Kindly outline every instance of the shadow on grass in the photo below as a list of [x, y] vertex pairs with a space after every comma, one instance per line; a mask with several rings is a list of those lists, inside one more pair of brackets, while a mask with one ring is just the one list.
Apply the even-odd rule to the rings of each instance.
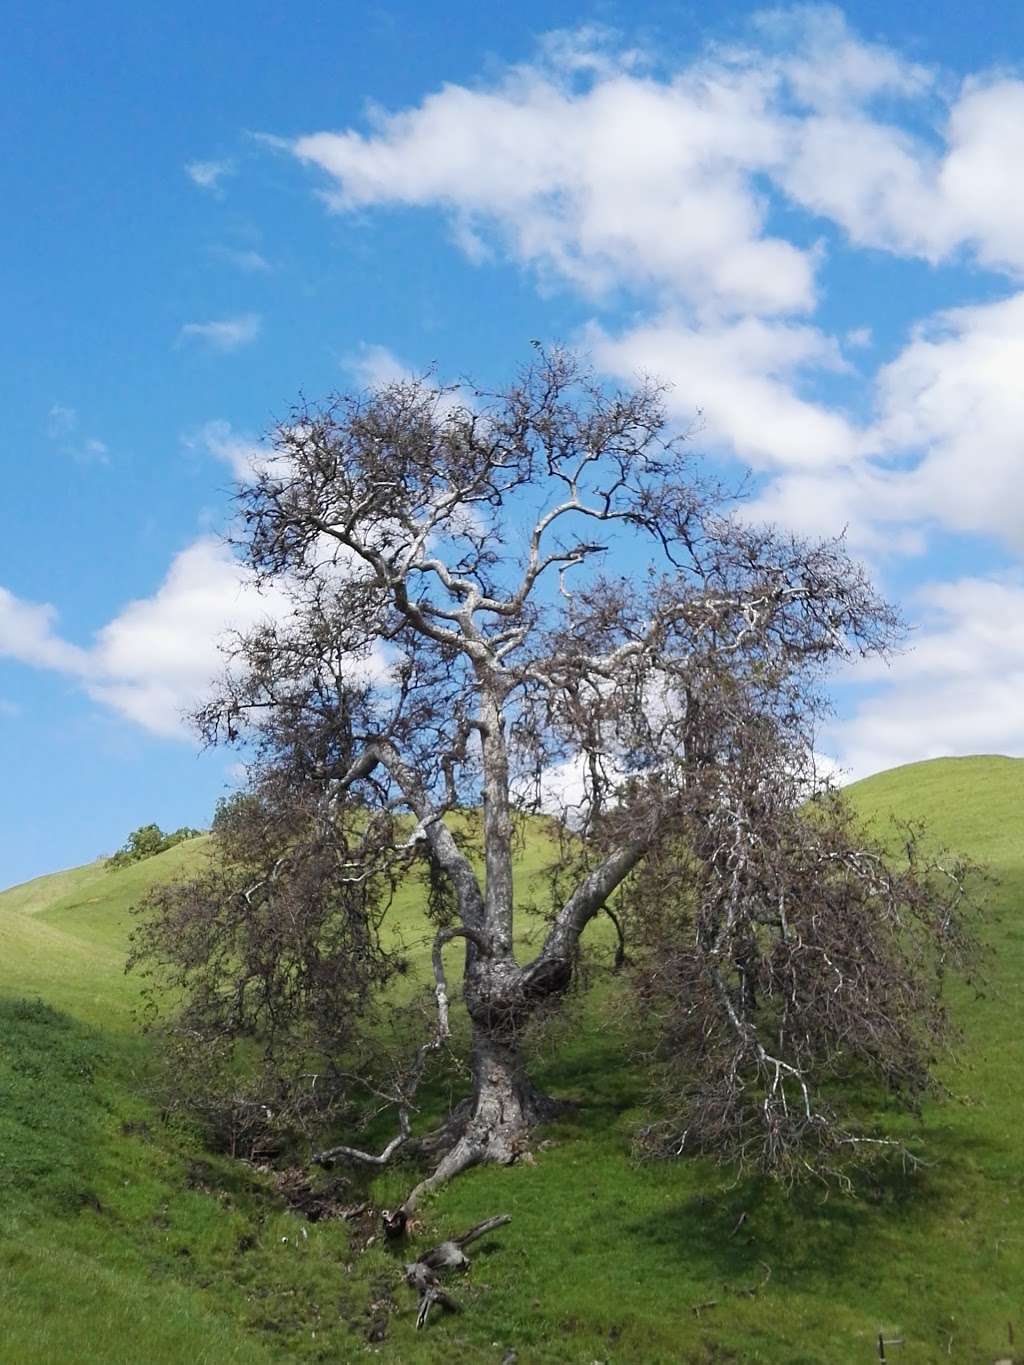
[[596, 1038], [591, 1036], [570, 1043], [553, 1055], [545, 1058], [534, 1068], [535, 1080], [557, 1097], [574, 1097], [585, 1110], [595, 1112], [613, 1110], [620, 1112], [636, 1107], [643, 1101], [645, 1088], [644, 1078], [637, 1068], [630, 1066], [626, 1044], [604, 1032]]
[[811, 1181], [786, 1187], [757, 1174], [730, 1181], [715, 1167], [705, 1190], [658, 1214], [629, 1224], [628, 1233], [652, 1246], [676, 1250], [691, 1268], [727, 1282], [758, 1282], [769, 1265], [773, 1283], [799, 1283], [803, 1288], [825, 1287], [853, 1274], [864, 1283], [886, 1278], [893, 1256], [906, 1257], [908, 1244], [926, 1245], [956, 1218], [964, 1203], [968, 1161], [985, 1161], [991, 1146], [983, 1140], [973, 1139], [933, 1169], [905, 1170], [897, 1161], [881, 1162], [856, 1174], [851, 1192], [841, 1192]]

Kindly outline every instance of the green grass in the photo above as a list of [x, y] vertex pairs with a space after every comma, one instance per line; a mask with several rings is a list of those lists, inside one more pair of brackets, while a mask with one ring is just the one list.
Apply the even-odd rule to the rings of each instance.
[[[425, 1208], [417, 1246], [500, 1211], [514, 1220], [482, 1246], [458, 1294], [467, 1311], [413, 1332], [411, 1293], [400, 1284], [399, 1256], [377, 1245], [356, 1256], [344, 1221], [305, 1223], [281, 1204], [265, 1176], [203, 1151], [194, 1133], [163, 1118], [145, 1098], [147, 1047], [132, 1023], [135, 983], [122, 972], [131, 905], [154, 877], [184, 873], [207, 853], [202, 839], [114, 873], [96, 864], [0, 893], [0, 1361], [62, 1362], [362, 1360], [370, 1351], [394, 1362], [499, 1361], [512, 1348], [521, 1362], [866, 1362], [877, 1360], [876, 1335], [903, 1339], [887, 1351], [895, 1363], [1012, 1359], [1008, 1325], [1024, 1336], [1024, 1233], [1018, 1220], [1024, 1174], [1024, 1046], [1016, 991], [1024, 969], [1024, 761], [977, 757], [912, 765], [853, 786], [850, 795], [867, 818], [922, 816], [938, 838], [989, 864], [997, 879], [984, 924], [992, 953], [984, 983], [956, 985], [952, 1001], [965, 1034], [961, 1069], [947, 1071], [957, 1096], [903, 1127], [922, 1143], [929, 1164], [913, 1175], [893, 1171], [864, 1182], [856, 1200], [810, 1187], [790, 1194], [700, 1162], [639, 1166], [630, 1158], [629, 1139], [642, 1105], [642, 1079], [625, 1060], [613, 990], [601, 985], [579, 1004], [582, 1030], [549, 1040], [536, 1064], [542, 1083], [581, 1106], [543, 1135], [533, 1165], [469, 1172]], [[369, 1191], [380, 1204], [399, 1198], [413, 1178], [408, 1168], [382, 1174]], [[417, 958], [424, 948], [410, 887], [397, 908], [399, 925]], [[540, 840], [525, 845], [520, 869], [528, 886], [545, 860]], [[388, 1298], [395, 1303], [382, 1344], [366, 1342], [371, 1323], [388, 1318]]]

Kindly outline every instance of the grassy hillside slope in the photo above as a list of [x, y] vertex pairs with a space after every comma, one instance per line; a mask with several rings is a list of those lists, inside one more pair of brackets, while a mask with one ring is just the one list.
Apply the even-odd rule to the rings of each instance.
[[138, 990], [124, 975], [126, 944], [131, 925], [131, 909], [155, 880], [188, 876], [208, 855], [210, 838], [201, 837], [176, 846], [150, 859], [111, 871], [100, 862], [38, 878], [0, 893], [0, 994], [37, 995], [82, 1020], [118, 1031], [132, 1030], [131, 1008]]
[[[1024, 1336], [1024, 1238], [1018, 1215], [1024, 1172], [1024, 1053], [1016, 991], [1024, 965], [1024, 761], [981, 757], [911, 765], [855, 785], [849, 795], [867, 818], [925, 817], [939, 838], [989, 863], [998, 880], [985, 920], [993, 954], [986, 984], [954, 987], [955, 1008], [966, 1033], [963, 1070], [948, 1073], [959, 1095], [905, 1126], [923, 1137], [929, 1164], [913, 1176], [894, 1172], [865, 1183], [855, 1201], [812, 1188], [789, 1194], [699, 1162], [636, 1167], [628, 1141], [642, 1105], [642, 1080], [622, 1057], [623, 1023], [606, 988], [581, 1005], [583, 1031], [549, 1047], [536, 1065], [547, 1088], [582, 1102], [572, 1120], [550, 1129], [533, 1165], [471, 1172], [426, 1208], [420, 1239], [427, 1244], [499, 1210], [514, 1220], [484, 1248], [460, 1294], [468, 1311], [415, 1334], [397, 1259], [377, 1245], [356, 1258], [344, 1221], [309, 1223], [286, 1209], [263, 1175], [203, 1152], [194, 1133], [168, 1123], [145, 1097], [149, 1045], [135, 1033], [131, 1010], [135, 984], [122, 973], [131, 905], [154, 878], [185, 873], [206, 855], [207, 841], [196, 840], [116, 873], [95, 864], [0, 893], [0, 1360], [47, 1363], [359, 1360], [372, 1351], [393, 1362], [498, 1361], [512, 1348], [521, 1362], [877, 1361], [877, 1334], [904, 1340], [888, 1352], [894, 1362], [1010, 1359], [1009, 1324]], [[381, 1175], [368, 1192], [385, 1204], [408, 1186], [409, 1170]], [[524, 846], [521, 870], [530, 882], [545, 860], [541, 839]], [[412, 887], [399, 908], [399, 928], [417, 946]]]

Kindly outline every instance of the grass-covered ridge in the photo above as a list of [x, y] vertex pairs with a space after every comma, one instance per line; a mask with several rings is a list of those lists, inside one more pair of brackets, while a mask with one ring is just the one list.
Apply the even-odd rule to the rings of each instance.
[[[415, 1335], [397, 1258], [379, 1247], [354, 1257], [346, 1222], [308, 1222], [286, 1209], [260, 1174], [203, 1152], [194, 1134], [168, 1123], [142, 1093], [148, 1055], [131, 1018], [136, 983], [122, 972], [131, 906], [155, 877], [181, 875], [207, 855], [208, 840], [196, 839], [117, 871], [94, 864], [0, 893], [0, 1357], [21, 1363], [358, 1360], [371, 1349], [394, 1361], [498, 1361], [513, 1348], [521, 1361], [871, 1361], [878, 1332], [904, 1340], [888, 1354], [896, 1362], [1009, 1358], [1008, 1323], [1023, 1335], [1024, 1238], [1017, 1215], [1024, 1178], [1024, 1049], [1016, 988], [1024, 969], [1024, 761], [976, 757], [911, 765], [855, 785], [849, 795], [867, 817], [922, 817], [941, 840], [988, 864], [997, 878], [984, 929], [993, 950], [985, 983], [954, 987], [956, 1014], [965, 1031], [964, 1068], [948, 1075], [961, 1098], [927, 1109], [919, 1126], [930, 1164], [912, 1177], [895, 1173], [865, 1184], [856, 1202], [812, 1187], [790, 1196], [699, 1162], [637, 1167], [628, 1143], [642, 1100], [642, 1083], [623, 1056], [616, 1019], [602, 999], [586, 1003], [587, 1028], [540, 1059], [544, 1085], [583, 1102], [575, 1117], [546, 1133], [533, 1165], [470, 1172], [424, 1210], [423, 1244], [500, 1211], [514, 1219], [482, 1249], [466, 1284], [455, 1289], [468, 1311]], [[370, 1193], [382, 1204], [405, 1191], [408, 1172], [383, 1175]], [[523, 871], [537, 872], [544, 853], [533, 839], [523, 849]]]

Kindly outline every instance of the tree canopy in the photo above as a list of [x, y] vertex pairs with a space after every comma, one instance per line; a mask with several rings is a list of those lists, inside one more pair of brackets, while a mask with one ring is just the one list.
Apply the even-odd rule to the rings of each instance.
[[[531, 1085], [520, 1042], [538, 1013], [555, 1010], [574, 980], [586, 927], [614, 901], [655, 1085], [654, 1116], [641, 1138], [657, 1152], [708, 1151], [777, 1172], [838, 1169], [887, 1139], [857, 1126], [840, 1082], [852, 1075], [882, 1083], [893, 1098], [913, 1105], [932, 1083], [932, 1060], [949, 1031], [940, 991], [944, 969], [969, 953], [963, 864], [928, 855], [912, 830], [893, 855], [861, 833], [814, 759], [827, 671], [852, 656], [884, 654], [901, 640], [902, 625], [840, 541], [809, 543], [770, 527], [749, 526], [689, 442], [672, 431], [656, 384], [611, 392], [567, 353], [539, 351], [514, 384], [495, 394], [415, 378], [295, 410], [238, 491], [241, 559], [289, 608], [228, 645], [225, 677], [194, 719], [207, 742], [243, 744], [251, 758], [250, 789], [221, 808], [213, 830], [219, 857], [207, 875], [155, 893], [135, 948], [184, 1003], [175, 1023], [193, 1058], [221, 1058], [240, 1040], [261, 1060], [246, 1104], [288, 1115], [316, 1140], [352, 1121], [358, 1077], [396, 1113], [396, 1134], [378, 1153], [335, 1142], [317, 1155], [380, 1164], [419, 1143], [436, 1161], [404, 1206], [474, 1161], [514, 1161], [551, 1102]], [[422, 919], [433, 940], [433, 1015], [400, 1061], [394, 982], [408, 964], [384, 930], [396, 888], [415, 866], [423, 870]], [[466, 953], [461, 998], [470, 1028], [471, 1093], [439, 1135], [414, 1133], [416, 1086], [452, 1036], [445, 954], [456, 939]], [[518, 938], [513, 849], [517, 820], [544, 811], [558, 834], [546, 935], [524, 953]], [[479, 812], [479, 866], [467, 846], [465, 811]]]
[[123, 846], [107, 860], [107, 866], [114, 868], [137, 862], [165, 851], [177, 844], [200, 835], [202, 831], [189, 827], [181, 827], [167, 834], [154, 822], [138, 828], [131, 833]]

